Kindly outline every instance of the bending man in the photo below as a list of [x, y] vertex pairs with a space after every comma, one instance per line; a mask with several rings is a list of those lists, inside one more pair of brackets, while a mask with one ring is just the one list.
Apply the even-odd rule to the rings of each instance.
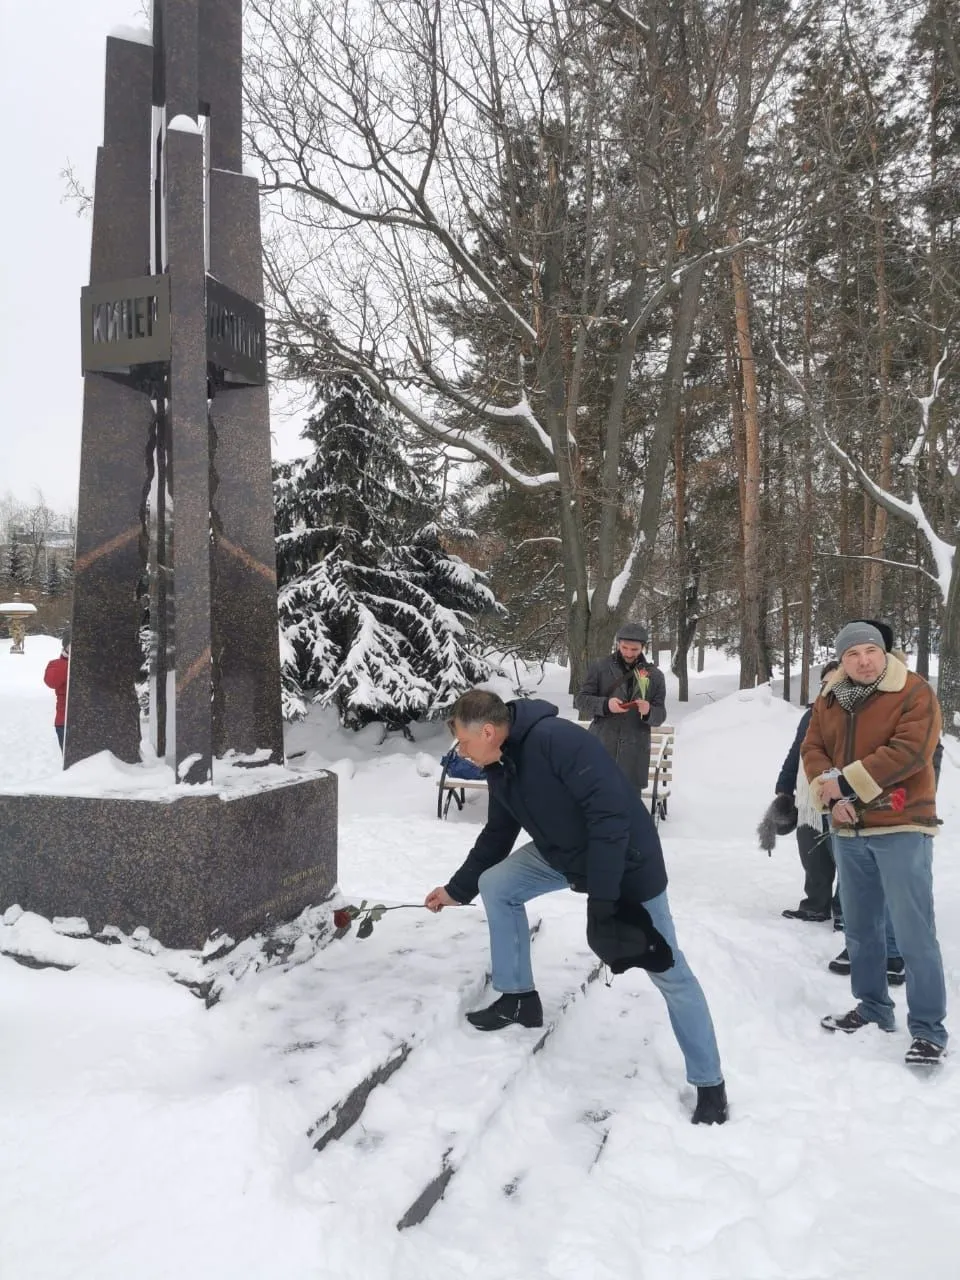
[[[470, 853], [446, 886], [434, 888], [424, 903], [433, 911], [470, 902], [479, 891], [486, 910], [490, 935], [493, 987], [502, 994], [491, 1006], [466, 1015], [476, 1029], [492, 1032], [516, 1023], [530, 1028], [543, 1025], [542, 1005], [533, 980], [525, 902], [542, 894], [568, 887], [587, 893], [588, 941], [616, 972], [632, 966], [645, 967], [665, 999], [674, 1032], [684, 1056], [688, 1080], [699, 1092], [693, 1123], [723, 1123], [728, 1116], [725, 1089], [713, 1025], [704, 994], [677, 943], [666, 892], [667, 878], [658, 834], [651, 817], [625, 777], [597, 739], [558, 715], [556, 706], [542, 700], [504, 702], [492, 692], [476, 689], [465, 692], [454, 706], [452, 724], [460, 753], [484, 769], [489, 791], [488, 819]], [[533, 838], [511, 853], [522, 828]]]

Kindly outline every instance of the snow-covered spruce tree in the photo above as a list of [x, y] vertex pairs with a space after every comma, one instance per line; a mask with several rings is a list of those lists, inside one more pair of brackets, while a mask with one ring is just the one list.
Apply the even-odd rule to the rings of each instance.
[[63, 586], [62, 577], [56, 554], [51, 554], [47, 564], [42, 583], [42, 594], [48, 597], [55, 598], [63, 594]]
[[429, 473], [406, 459], [401, 429], [359, 380], [346, 376], [319, 385], [320, 410], [308, 421], [302, 436], [313, 448], [308, 458], [275, 468], [276, 531], [285, 715], [291, 719], [303, 715], [309, 702], [336, 705], [343, 725], [354, 729], [376, 720], [401, 728], [417, 718], [440, 716], [463, 689], [487, 676], [490, 667], [473, 652], [472, 620], [496, 603], [481, 574], [444, 551], [433, 515], [436, 498]]
[[30, 570], [29, 559], [21, 542], [14, 538], [8, 549], [4, 571], [4, 575], [15, 591], [27, 587], [30, 583]]

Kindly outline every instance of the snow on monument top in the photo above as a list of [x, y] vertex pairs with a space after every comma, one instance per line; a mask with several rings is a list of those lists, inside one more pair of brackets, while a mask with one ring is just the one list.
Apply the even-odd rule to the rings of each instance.
[[152, 34], [149, 28], [142, 26], [125, 25], [121, 24], [112, 28], [108, 34], [108, 38], [112, 38], [149, 46], [153, 44]]

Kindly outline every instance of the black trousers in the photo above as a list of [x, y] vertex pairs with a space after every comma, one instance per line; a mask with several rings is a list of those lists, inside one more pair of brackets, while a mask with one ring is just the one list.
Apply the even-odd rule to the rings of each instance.
[[830, 838], [819, 840], [822, 834], [807, 826], [797, 826], [796, 835], [800, 858], [805, 874], [804, 897], [799, 905], [801, 910], [827, 915], [832, 912], [835, 918], [839, 918], [840, 913], [839, 896], [834, 896], [833, 889], [836, 872]]

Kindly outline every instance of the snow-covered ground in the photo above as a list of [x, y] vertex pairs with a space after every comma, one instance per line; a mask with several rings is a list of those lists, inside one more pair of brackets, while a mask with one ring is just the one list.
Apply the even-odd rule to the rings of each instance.
[[[960, 1211], [960, 1073], [950, 1059], [936, 1078], [919, 1079], [902, 1064], [907, 1035], [827, 1036], [819, 1017], [850, 1008], [849, 985], [824, 967], [841, 944], [828, 926], [786, 922], [779, 909], [798, 903], [802, 878], [792, 836], [768, 860], [754, 835], [799, 714], [765, 690], [737, 693], [734, 664], [714, 654], [681, 707], [668, 674], [669, 718], [678, 725], [675, 788], [663, 836], [679, 939], [704, 984], [717, 1026], [731, 1103], [731, 1121], [720, 1130], [689, 1125], [691, 1098], [662, 1002], [643, 973], [590, 983], [581, 897], [558, 893], [533, 903], [535, 969], [553, 1035], [535, 1056], [536, 1031], [480, 1036], [462, 1023], [462, 1011], [485, 1001], [486, 934], [481, 907], [389, 913], [366, 941], [352, 934], [317, 947], [315, 910], [286, 963], [223, 974], [221, 1001], [210, 1009], [168, 974], [196, 972], [199, 957], [63, 936], [37, 917], [8, 912], [0, 945], [75, 967], [34, 970], [0, 955], [0, 1274], [6, 1280], [260, 1280], [358, 1277], [362, 1280], [554, 1280], [899, 1280], [906, 1275], [957, 1275], [956, 1225]], [[323, 714], [289, 730], [288, 751], [302, 765], [329, 764], [341, 777], [341, 887], [347, 901], [417, 902], [459, 864], [484, 818], [482, 797], [438, 823], [430, 775], [446, 741], [442, 730], [420, 731], [415, 745], [373, 729], [344, 737]], [[28, 788], [59, 767], [51, 695], [40, 679], [57, 642], [33, 637], [23, 658], [0, 649], [0, 787]], [[937, 842], [937, 914], [953, 1008], [960, 992], [960, 752], [950, 742], [939, 796], [946, 825]], [[367, 1075], [407, 1052], [402, 1067], [371, 1093], [357, 1123], [322, 1148], [341, 1102]], [[454, 1169], [443, 1198], [422, 1224], [398, 1232], [396, 1223], [443, 1169]], [[537, 691], [571, 712], [562, 671], [551, 669]]]

